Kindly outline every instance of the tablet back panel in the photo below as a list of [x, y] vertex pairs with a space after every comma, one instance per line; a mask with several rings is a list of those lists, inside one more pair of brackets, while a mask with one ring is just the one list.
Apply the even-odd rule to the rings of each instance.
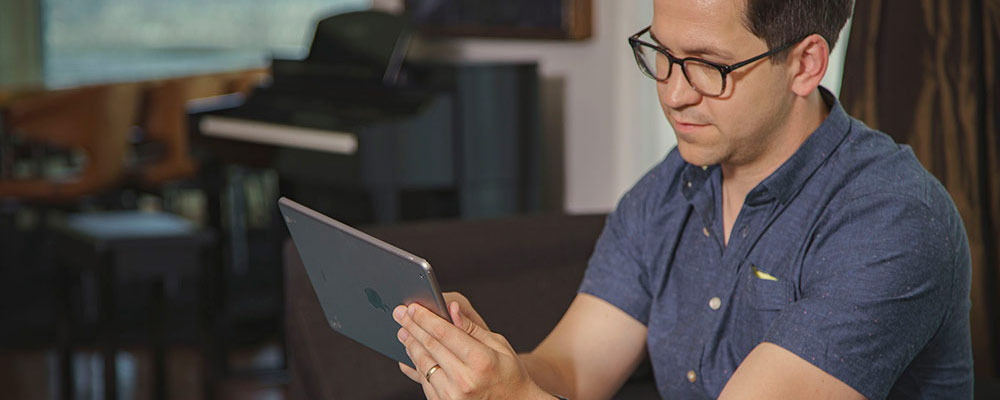
[[286, 198], [280, 198], [279, 206], [329, 326], [344, 335], [397, 361], [414, 366], [396, 337], [399, 326], [393, 319], [391, 313], [396, 306], [416, 302], [450, 320], [430, 265], [423, 260]]

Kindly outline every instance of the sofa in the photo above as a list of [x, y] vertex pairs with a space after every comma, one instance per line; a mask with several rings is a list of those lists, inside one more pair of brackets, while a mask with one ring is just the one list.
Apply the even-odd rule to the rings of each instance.
[[[466, 295], [494, 331], [503, 334], [518, 352], [527, 352], [534, 348], [556, 324], [573, 299], [605, 220], [603, 215], [537, 215], [488, 220], [433, 221], [362, 229], [370, 234], [426, 259], [433, 265], [440, 285], [444, 291], [459, 291]], [[293, 244], [289, 240], [285, 245], [284, 263], [286, 308], [285, 318], [289, 381], [287, 394], [289, 399], [408, 399], [423, 398], [421, 388], [402, 374], [395, 362], [333, 331], [327, 326], [317, 299]], [[648, 363], [644, 363], [615, 398], [640, 399], [659, 399]]]

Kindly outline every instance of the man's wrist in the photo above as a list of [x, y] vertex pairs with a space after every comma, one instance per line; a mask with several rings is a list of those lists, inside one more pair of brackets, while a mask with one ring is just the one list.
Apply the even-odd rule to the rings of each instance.
[[539, 387], [540, 391], [545, 394], [545, 396], [541, 398], [544, 398], [547, 400], [557, 399], [560, 400], [568, 400], [567, 398], [561, 395], [553, 393], [550, 393]]
[[566, 397], [548, 392], [536, 384], [533, 384], [536, 395], [533, 395], [527, 398], [536, 399], [552, 400], [555, 399], [564, 400], [568, 400]]

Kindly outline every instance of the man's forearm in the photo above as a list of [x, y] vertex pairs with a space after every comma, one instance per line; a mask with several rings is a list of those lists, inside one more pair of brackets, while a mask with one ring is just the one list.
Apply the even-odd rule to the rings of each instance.
[[528, 372], [533, 381], [544, 390], [549, 393], [570, 398], [575, 398], [572, 388], [574, 383], [551, 361], [540, 355], [533, 353], [520, 353], [519, 357], [522, 364]]

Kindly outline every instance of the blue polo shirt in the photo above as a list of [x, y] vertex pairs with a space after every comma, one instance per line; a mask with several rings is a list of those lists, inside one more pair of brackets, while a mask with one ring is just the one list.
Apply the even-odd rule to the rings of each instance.
[[971, 259], [963, 223], [947, 191], [919, 163], [910, 148], [848, 116], [832, 94], [821, 88], [831, 112], [824, 122], [783, 165], [748, 193], [726, 247], [723, 243], [720, 168], [688, 165], [675, 149], [621, 199], [601, 234], [579, 291], [608, 301], [648, 327], [647, 345], [659, 391], [664, 399], [716, 398], [748, 352], [762, 342], [775, 343], [839, 379], [871, 399], [972, 399], [973, 372], [969, 322]]

